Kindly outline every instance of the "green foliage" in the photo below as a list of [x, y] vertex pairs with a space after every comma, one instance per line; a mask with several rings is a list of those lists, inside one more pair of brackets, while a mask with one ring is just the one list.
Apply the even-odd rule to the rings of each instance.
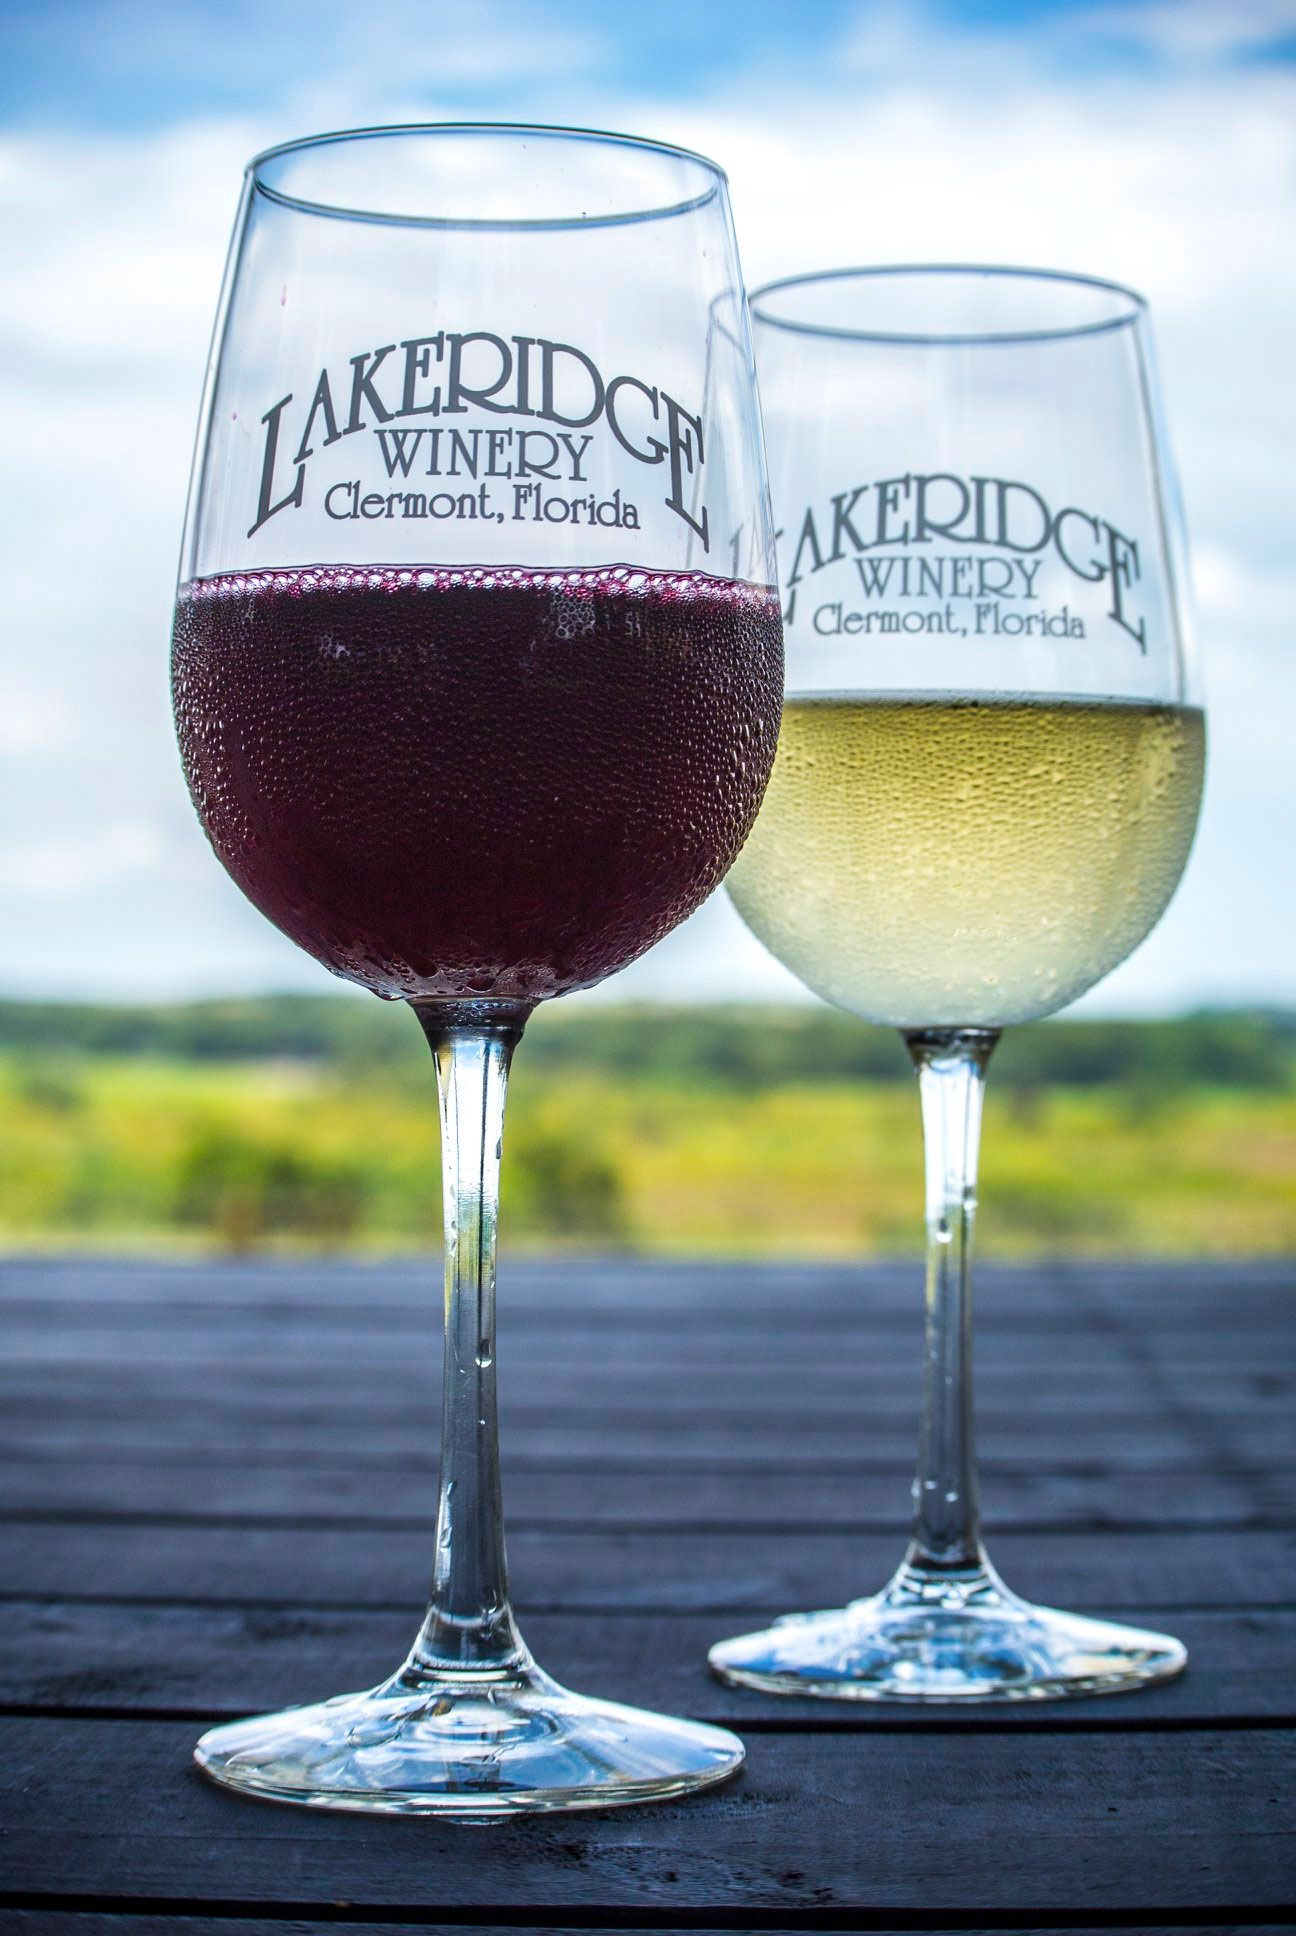
[[255, 1250], [271, 1237], [297, 1235], [332, 1249], [345, 1243], [355, 1232], [363, 1204], [364, 1178], [356, 1166], [328, 1159], [284, 1141], [267, 1139], [233, 1126], [214, 1123], [198, 1129], [183, 1148], [176, 1166], [175, 1221], [181, 1226], [209, 1230], [223, 1248], [236, 1252]]
[[[408, 1016], [372, 1001], [326, 995], [135, 1010], [0, 1003], [0, 1244], [113, 1248], [426, 1250], [440, 1239], [437, 1122], [432, 1068], [420, 1032]], [[899, 1039], [823, 1009], [681, 1010], [557, 1004], [535, 1016], [519, 1057], [510, 1100], [502, 1201], [509, 1248], [585, 1246], [645, 1252], [841, 1256], [915, 1250], [920, 1240], [921, 1160], [915, 1086]], [[1273, 1254], [1296, 1251], [1296, 1032], [1289, 1016], [1221, 1013], [1155, 1023], [1055, 1022], [1007, 1033], [990, 1069], [980, 1238], [988, 1254]]]
[[[714, 1083], [751, 1091], [773, 1083], [842, 1080], [908, 1083], [909, 1063], [895, 1031], [870, 1027], [827, 1007], [717, 1007], [617, 1006], [577, 1002], [551, 1004], [538, 1011], [527, 1033], [527, 1057], [534, 1072], [603, 1072], [613, 1077]], [[0, 1049], [60, 1056], [83, 1053], [217, 1063], [282, 1058], [328, 1065], [352, 1075], [373, 1071], [422, 1082], [424, 1052], [418, 1032], [400, 1009], [355, 993], [281, 995], [159, 1006], [120, 1007], [0, 1001]], [[1001, 1089], [1128, 1083], [1139, 1076], [1163, 1090], [1201, 1084], [1266, 1093], [1289, 1091], [1296, 1082], [1296, 1014], [1278, 1011], [1208, 1011], [1165, 1021], [1052, 1020], [1008, 1031], [995, 1057], [995, 1084]]]
[[525, 1115], [509, 1130], [501, 1196], [501, 1211], [507, 1222], [537, 1239], [607, 1248], [629, 1248], [633, 1239], [618, 1155], [594, 1127], [550, 1111], [538, 1117]]

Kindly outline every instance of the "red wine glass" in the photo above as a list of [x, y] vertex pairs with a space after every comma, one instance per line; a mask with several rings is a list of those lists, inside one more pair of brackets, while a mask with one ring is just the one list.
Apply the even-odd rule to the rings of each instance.
[[407, 1661], [377, 1689], [213, 1729], [197, 1745], [198, 1764], [218, 1782], [264, 1797], [325, 1807], [431, 1813], [465, 1820], [674, 1797], [732, 1774], [743, 1749], [730, 1733], [571, 1694], [534, 1664], [509, 1608], [496, 1429], [494, 1309], [499, 1160], [509, 1062], [534, 1005], [610, 976], [680, 923], [723, 879], [754, 819], [774, 758], [781, 706], [782, 642], [750, 338], [723, 173], [697, 155], [639, 140], [550, 128], [444, 126], [367, 130], [293, 143], [258, 157], [248, 169], [216, 326], [183, 547], [172, 656], [176, 721], [189, 791], [218, 858], [252, 903], [330, 971], [414, 1010], [435, 1055], [442, 1113], [446, 1286], [441, 1481], [431, 1605]]

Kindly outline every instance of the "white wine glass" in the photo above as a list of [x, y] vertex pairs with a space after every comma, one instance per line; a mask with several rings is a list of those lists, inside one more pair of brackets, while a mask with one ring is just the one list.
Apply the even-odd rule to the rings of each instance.
[[728, 881], [734, 903], [756, 936], [815, 992], [855, 1014], [901, 1030], [918, 1073], [926, 1153], [927, 1290], [923, 1420], [909, 1553], [886, 1588], [841, 1610], [794, 1616], [713, 1649], [710, 1662], [723, 1679], [768, 1690], [861, 1699], [1028, 1699], [1129, 1689], [1178, 1673], [1187, 1656], [1177, 1639], [1028, 1604], [999, 1581], [980, 1538], [972, 1420], [970, 1262], [984, 1076], [1002, 1028], [1055, 1012], [1101, 979], [1140, 943], [1164, 911], [1189, 856], [1203, 786], [1204, 724], [1189, 653], [1180, 517], [1156, 400], [1145, 304], [1133, 291], [1091, 278], [997, 268], [934, 267], [839, 271], [773, 283], [751, 298], [784, 596], [788, 688], [775, 772], [755, 829]]
[[783, 679], [779, 607], [749, 329], [723, 172], [699, 156], [646, 141], [557, 128], [434, 126], [356, 131], [289, 144], [254, 159], [245, 180], [213, 346], [183, 546], [171, 663], [176, 720], [187, 783], [218, 859], [258, 909], [332, 972], [413, 1010], [432, 1048], [440, 1088], [445, 1236], [445, 1332], [440, 1484], [430, 1606], [408, 1657], [379, 1687], [211, 1729], [197, 1745], [198, 1764], [218, 1783], [264, 1798], [328, 1808], [432, 1814], [465, 1821], [671, 1798], [727, 1777], [744, 1755], [731, 1732], [571, 1693], [537, 1666], [509, 1604], [496, 1421], [495, 1263], [505, 1093], [512, 1055], [535, 1004], [608, 977], [682, 921], [723, 879], [755, 815], [774, 757]]

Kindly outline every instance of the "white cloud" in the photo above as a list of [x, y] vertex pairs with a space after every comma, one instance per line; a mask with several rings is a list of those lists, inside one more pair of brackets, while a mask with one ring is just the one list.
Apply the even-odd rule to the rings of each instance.
[[79, 735], [79, 722], [75, 710], [64, 694], [56, 692], [25, 691], [0, 689], [0, 754], [9, 755], [39, 753], [43, 755], [66, 749]]
[[1248, 560], [1223, 545], [1203, 541], [1194, 552], [1194, 583], [1202, 622], [1219, 638], [1218, 654], [1227, 653], [1226, 629], [1243, 624], [1248, 637], [1257, 644], [1280, 647], [1285, 661], [1290, 658], [1293, 616], [1296, 612], [1296, 564], [1289, 562], [1290, 553], [1270, 563]]
[[0, 335], [9, 365], [4, 386], [9, 408], [23, 410], [30, 449], [51, 432], [75, 429], [90, 413], [110, 415], [120, 447], [130, 416], [200, 382], [249, 131], [198, 126], [144, 139], [11, 133], [0, 142], [0, 212], [8, 260], [22, 263], [22, 273], [0, 281]]
[[0, 884], [41, 897], [60, 899], [106, 883], [119, 883], [134, 876], [155, 874], [166, 857], [165, 845], [156, 828], [149, 824], [122, 822], [78, 835], [66, 834], [40, 839], [0, 859]]
[[1291, 0], [1160, 0], [1157, 5], [1110, 4], [1082, 11], [1069, 23], [1075, 30], [1136, 45], [1170, 60], [1215, 63], [1226, 57], [1259, 53], [1296, 31], [1296, 7]]
[[[310, 10], [312, 50], [273, 114], [191, 120], [147, 134], [11, 133], [0, 142], [0, 206], [6, 261], [22, 265], [0, 290], [0, 413], [6, 425], [6, 599], [10, 636], [34, 677], [0, 729], [22, 787], [5, 793], [8, 918], [0, 976], [25, 982], [93, 966], [105, 985], [147, 975], [150, 989], [254, 980], [317, 985], [319, 972], [245, 910], [193, 830], [165, 715], [164, 634], [199, 383], [241, 165], [258, 146], [318, 122], [391, 120], [456, 111], [452, 87], [496, 78], [484, 113], [627, 127], [713, 152], [728, 166], [748, 280], [851, 261], [979, 259], [1078, 269], [1133, 282], [1151, 297], [1197, 557], [1216, 767], [1198, 858], [1166, 924], [1105, 992], [1110, 1002], [1190, 998], [1193, 989], [1296, 991], [1292, 924], [1245, 906], [1244, 888], [1290, 864], [1280, 827], [1296, 718], [1289, 646], [1296, 593], [1289, 561], [1296, 413], [1289, 349], [1296, 293], [1296, 79], [1290, 66], [1225, 62], [1291, 27], [1293, 9], [1276, 4], [1093, 7], [1027, 33], [949, 28], [910, 8], [865, 9], [836, 47], [813, 40], [776, 70], [742, 62], [689, 99], [610, 88], [608, 49], [542, 7], [493, 4], [411, 36], [409, 8], [368, 9], [364, 34], [342, 2]], [[627, 993], [780, 984], [730, 914], [713, 911], [618, 984]], [[186, 935], [176, 934], [170, 858], [185, 852]], [[1124, 66], [1094, 48], [1138, 38], [1150, 57]], [[291, 25], [293, 5], [249, 12], [252, 59], [262, 12]], [[87, 870], [117, 882], [114, 894], [84, 898]]]

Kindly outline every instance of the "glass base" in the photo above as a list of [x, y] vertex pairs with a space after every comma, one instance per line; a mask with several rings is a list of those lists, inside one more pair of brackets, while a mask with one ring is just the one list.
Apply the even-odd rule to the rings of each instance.
[[502, 1675], [399, 1675], [371, 1692], [339, 1696], [322, 1703], [219, 1726], [202, 1736], [194, 1751], [198, 1766], [214, 1781], [254, 1797], [328, 1809], [435, 1815], [465, 1823], [489, 1824], [522, 1812], [605, 1808], [679, 1797], [735, 1774], [744, 1759], [743, 1743], [729, 1732], [573, 1694], [533, 1667]]
[[1029, 1604], [1005, 1588], [989, 1566], [952, 1574], [925, 1572], [906, 1563], [883, 1592], [835, 1611], [786, 1616], [767, 1630], [719, 1643], [708, 1654], [712, 1670], [725, 1682], [772, 1692], [850, 1700], [985, 1701], [1035, 1700], [1130, 1691], [1172, 1677], [1186, 1666], [1186, 1648], [1172, 1637]]

